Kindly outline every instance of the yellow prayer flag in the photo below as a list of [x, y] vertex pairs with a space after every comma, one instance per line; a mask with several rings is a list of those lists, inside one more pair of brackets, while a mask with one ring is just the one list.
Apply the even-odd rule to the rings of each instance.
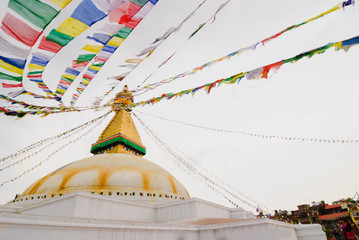
[[24, 74], [23, 73], [23, 69], [21, 69], [17, 67], [7, 63], [1, 60], [0, 61], [0, 67], [5, 69], [11, 72], [16, 73], [20, 75]]
[[89, 84], [90, 82], [90, 81], [84, 78], [82, 80], [82, 84], [85, 86]]
[[49, 0], [49, 1], [62, 8], [64, 8], [67, 4], [71, 2], [73, 0]]
[[342, 7], [342, 3], [338, 4], [331, 9], [322, 13], [317, 16], [310, 19], [306, 21], [305, 22], [307, 23], [317, 19], [326, 15], [339, 9]]
[[66, 90], [59, 88], [57, 88], [56, 91], [56, 93], [63, 94], [67, 91]]
[[83, 50], [95, 53], [97, 53], [104, 47], [101, 45], [90, 45], [89, 44], [85, 45], [82, 49]]
[[69, 17], [60, 24], [56, 30], [64, 34], [68, 35], [72, 37], [76, 37], [77, 36], [84, 31], [89, 28], [89, 26], [76, 19]]
[[94, 70], [99, 71], [101, 68], [102, 67], [90, 65], [89, 68]]
[[68, 74], [63, 74], [62, 77], [72, 79], [72, 80], [76, 79], [77, 76], [76, 75]]
[[342, 42], [338, 42], [333, 45], [334, 46], [336, 50], [338, 50], [342, 49]]
[[45, 66], [38, 65], [36, 64], [30, 64], [32, 63], [28, 64], [29, 73], [30, 72], [40, 70], [44, 70], [45, 68]]
[[125, 60], [126, 63], [130, 63], [137, 64], [141, 63], [143, 59], [137, 58], [135, 59], [129, 59]]
[[114, 38], [113, 36], [107, 44], [108, 45], [117, 47], [121, 45], [124, 40], [125, 39], [121, 38], [114, 36]]

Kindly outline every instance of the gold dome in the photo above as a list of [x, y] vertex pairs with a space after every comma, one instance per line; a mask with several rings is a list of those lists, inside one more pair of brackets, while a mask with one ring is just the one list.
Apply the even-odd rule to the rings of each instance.
[[53, 172], [42, 178], [33, 184], [20, 196], [15, 199], [16, 202], [26, 200], [38, 199], [55, 197], [78, 191], [82, 191], [115, 197], [134, 196], [134, 200], [141, 200], [141, 196], [145, 197], [150, 196], [153, 198], [162, 198], [159, 200], [184, 199], [189, 198], [188, 192], [182, 184], [169, 173], [165, 170], [157, 165], [141, 157], [125, 154], [114, 153], [110, 154], [100, 154], [71, 163]]

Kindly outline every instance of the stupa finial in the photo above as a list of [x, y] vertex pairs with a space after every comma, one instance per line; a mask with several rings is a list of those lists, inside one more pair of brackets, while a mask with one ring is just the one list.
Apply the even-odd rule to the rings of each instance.
[[121, 111], [119, 110], [124, 109], [127, 111], [131, 111], [133, 102], [133, 96], [131, 92], [129, 92], [128, 87], [129, 86], [125, 85], [121, 92], [117, 93], [115, 97], [114, 102], [112, 106], [112, 110], [116, 112]]

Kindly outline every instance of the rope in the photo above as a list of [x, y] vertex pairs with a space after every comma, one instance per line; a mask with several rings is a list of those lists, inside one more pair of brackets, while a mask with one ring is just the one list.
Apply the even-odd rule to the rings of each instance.
[[[255, 209], [259, 207], [262, 209], [268, 209], [263, 211], [268, 212], [268, 213], [272, 211], [255, 201], [241, 193], [237, 190], [235, 190], [247, 199], [245, 200], [237, 195], [231, 192], [224, 187], [218, 184], [208, 176], [199, 171], [197, 167], [194, 166], [182, 157], [167, 144], [163, 140], [164, 138], [157, 133], [156, 133], [151, 129], [134, 113], [133, 113], [135, 117], [139, 120], [144, 129], [155, 143], [164, 151], [166, 155], [170, 156], [170, 160], [178, 166], [184, 171], [203, 183], [208, 187], [216, 192], [226, 199], [232, 204], [237, 207], [240, 207], [237, 203], [231, 200], [226, 194], [230, 195], [235, 198], [242, 202], [248, 206]], [[203, 170], [213, 176], [215, 175], [207, 170], [197, 162], [196, 165]], [[221, 181], [218, 177], [214, 177], [218, 180], [223, 184], [227, 186], [231, 186], [222, 180]], [[182, 165], [177, 164], [181, 163]]]
[[[0, 168], [0, 172], [11, 167], [12, 166], [18, 164], [22, 164], [23, 161], [32, 157], [40, 153], [44, 150], [58, 142], [62, 140], [66, 139], [83, 130], [100, 120], [107, 117], [109, 113], [113, 112], [109, 110], [109, 112], [99, 117], [79, 126], [56, 136], [42, 140], [34, 144], [30, 145], [30, 148], [28, 149], [25, 148], [19, 151], [18, 150], [18, 155], [14, 154], [7, 156], [13, 156], [13, 160], [25, 153], [31, 150], [33, 150], [45, 144], [45, 143], [54, 139], [57, 139], [49, 144], [37, 151], [31, 154], [12, 163], [2, 168]], [[2, 166], [6, 165], [8, 163], [7, 162], [2, 164]]]
[[71, 141], [69, 141], [65, 144], [60, 147], [56, 150], [49, 154], [47, 158], [41, 161], [36, 165], [30, 169], [26, 171], [23, 172], [14, 178], [7, 180], [0, 184], [0, 188], [1, 187], [6, 184], [14, 181], [20, 178], [24, 175], [32, 171], [40, 166], [45, 162], [49, 160], [50, 160], [51, 157], [66, 147], [78, 141], [82, 138], [88, 134], [98, 126], [105, 118], [102, 118], [96, 125], [83, 134], [77, 138]]
[[354, 143], [356, 144], [359, 143], [359, 139], [328, 139], [310, 138], [290, 137], [286, 136], [282, 136], [270, 135], [253, 133], [235, 130], [229, 130], [209, 127], [197, 125], [196, 124], [188, 123], [176, 120], [166, 118], [158, 116], [148, 113], [142, 112], [138, 110], [133, 110], [133, 111], [160, 119], [166, 121], [180, 124], [191, 127], [203, 129], [210, 131], [211, 131], [234, 134], [238, 134], [251, 137], [263, 138], [273, 140], [297, 141], [315, 142], [318, 143], [341, 143], [345, 144]]

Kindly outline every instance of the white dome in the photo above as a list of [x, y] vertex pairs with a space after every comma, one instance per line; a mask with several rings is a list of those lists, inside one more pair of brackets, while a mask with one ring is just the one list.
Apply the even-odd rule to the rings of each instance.
[[53, 172], [42, 178], [33, 184], [21, 195], [14, 201], [56, 197], [78, 191], [84, 191], [113, 197], [126, 198], [133, 197], [134, 200], [145, 199], [149, 196], [153, 203], [154, 198], [158, 198], [160, 202], [164, 200], [184, 199], [189, 198], [189, 194], [183, 185], [169, 173], [165, 170], [157, 165], [141, 157], [125, 154], [112, 153], [114, 154], [100, 154], [71, 163]]

